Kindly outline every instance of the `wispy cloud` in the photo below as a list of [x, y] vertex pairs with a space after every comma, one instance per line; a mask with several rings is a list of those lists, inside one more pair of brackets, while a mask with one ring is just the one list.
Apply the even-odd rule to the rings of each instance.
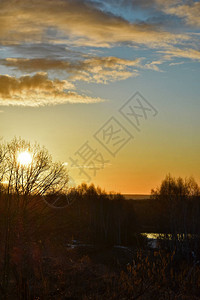
[[187, 1], [189, 2], [185, 4], [182, 1], [178, 3], [180, 4], [175, 6], [169, 7], [165, 7], [164, 11], [169, 14], [174, 15], [178, 17], [183, 18], [187, 24], [192, 26], [199, 27], [200, 25], [200, 2]]
[[184, 62], [172, 62], [174, 63], [170, 63], [169, 66], [173, 66], [180, 65], [184, 64]]
[[90, 82], [105, 83], [109, 81], [123, 80], [133, 76], [137, 76], [138, 74], [137, 68], [140, 64], [140, 59], [133, 60], [129, 60], [115, 57], [93, 57], [80, 60], [58, 60], [41, 58], [39, 59], [32, 59], [10, 58], [5, 59], [0, 61], [2, 65], [13, 68], [22, 72], [54, 71], [59, 72], [61, 71], [69, 74], [69, 79], [73, 81], [80, 80]]
[[158, 67], [161, 65], [166, 61], [164, 60], [156, 60], [158, 61], [153, 61], [149, 63], [146, 63], [144, 66], [144, 68], [160, 72], [163, 71]]
[[182, 49], [173, 47], [174, 48], [172, 48], [161, 52], [165, 54], [165, 58], [167, 59], [171, 59], [175, 57], [178, 58], [184, 58], [192, 60], [200, 61], [200, 51], [195, 49], [187, 48]]
[[16, 4], [15, 0], [6, 1], [2, 0], [0, 2], [1, 7], [0, 16], [0, 36], [2, 43], [6, 44], [33, 41], [38, 42], [54, 40], [62, 38], [63, 42], [66, 38], [66, 44], [71, 44], [88, 46], [109, 47], [116, 43], [128, 43], [145, 45], [151, 47], [162, 47], [167, 45], [176, 43], [179, 41], [190, 39], [186, 34], [176, 34], [161, 30], [159, 26], [152, 25], [144, 22], [140, 23], [136, 22], [132, 23], [122, 18], [101, 10], [92, 1], [66, 0], [60, 0], [42, 1], [36, 0], [33, 2], [30, 0], [21, 0]]

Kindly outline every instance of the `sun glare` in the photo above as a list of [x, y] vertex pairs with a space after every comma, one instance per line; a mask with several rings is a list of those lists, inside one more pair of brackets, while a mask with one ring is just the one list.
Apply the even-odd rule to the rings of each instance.
[[32, 161], [32, 157], [30, 153], [27, 151], [23, 151], [25, 152], [20, 152], [18, 155], [18, 156], [17, 160], [20, 165], [26, 166], [30, 165]]

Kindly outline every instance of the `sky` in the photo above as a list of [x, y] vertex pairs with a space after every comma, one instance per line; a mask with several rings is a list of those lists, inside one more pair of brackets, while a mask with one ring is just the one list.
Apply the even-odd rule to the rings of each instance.
[[69, 172], [70, 184], [93, 183], [108, 191], [139, 194], [149, 194], [152, 188], [158, 186], [166, 174], [170, 173], [174, 176], [188, 177], [193, 176], [200, 184], [200, 141], [199, 137], [200, 119], [200, 83], [200, 1], [160, 0], [85, 0], [81, 1], [57, 0], [0, 0], [0, 135], [2, 140], [9, 141], [15, 137], [19, 137], [46, 147], [52, 155], [54, 161], [60, 161], [64, 163]]

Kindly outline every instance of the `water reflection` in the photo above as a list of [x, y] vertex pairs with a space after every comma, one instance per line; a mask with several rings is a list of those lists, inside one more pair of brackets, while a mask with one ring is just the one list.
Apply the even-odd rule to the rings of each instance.
[[141, 234], [149, 239], [167, 239], [171, 240], [174, 236], [175, 237], [179, 240], [185, 239], [187, 238], [192, 239], [197, 238], [200, 236], [196, 234], [188, 234], [180, 233], [176, 234], [164, 233], [143, 233]]

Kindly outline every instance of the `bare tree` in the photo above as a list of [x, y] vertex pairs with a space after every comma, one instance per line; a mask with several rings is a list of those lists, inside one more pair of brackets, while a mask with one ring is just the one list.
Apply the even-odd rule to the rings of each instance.
[[[62, 191], [66, 188], [68, 181], [68, 176], [65, 167], [60, 163], [53, 163], [52, 158], [44, 147], [42, 148], [37, 144], [32, 145], [24, 140], [15, 138], [11, 142], [3, 145], [2, 146], [2, 155], [0, 157], [0, 177], [6, 183], [7, 189], [8, 194], [12, 193], [19, 195], [43, 195], [47, 193], [58, 191]], [[28, 152], [31, 157], [31, 161], [27, 164], [24, 164], [19, 161], [19, 155], [24, 152]]]
[[[54, 163], [51, 156], [45, 148], [41, 147], [37, 144], [32, 145], [28, 142], [20, 138], [15, 138], [10, 142], [0, 144], [0, 184], [5, 197], [5, 236], [4, 259], [2, 284], [0, 286], [4, 294], [4, 298], [7, 299], [7, 293], [9, 280], [10, 262], [10, 243], [11, 237], [10, 237], [12, 229], [11, 227], [13, 215], [12, 206], [13, 201], [17, 200], [18, 204], [17, 209], [14, 213], [24, 217], [25, 215], [27, 205], [33, 195], [38, 196], [44, 196], [48, 194], [65, 192], [67, 188], [68, 176], [65, 168], [62, 163]], [[22, 156], [24, 153], [31, 158], [28, 162], [20, 160], [20, 155]]]

